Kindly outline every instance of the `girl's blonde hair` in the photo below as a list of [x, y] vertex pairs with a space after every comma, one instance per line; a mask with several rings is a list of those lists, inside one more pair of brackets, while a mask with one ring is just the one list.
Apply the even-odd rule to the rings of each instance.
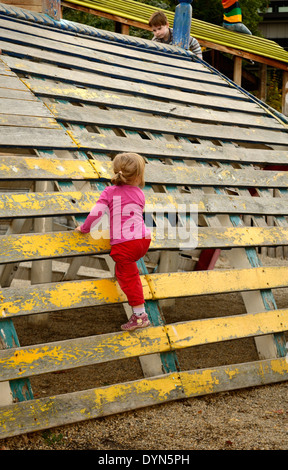
[[136, 153], [121, 153], [116, 155], [113, 161], [113, 168], [115, 175], [111, 180], [112, 184], [119, 185], [128, 184], [132, 185], [136, 183], [139, 187], [144, 187], [145, 183], [144, 179], [145, 163], [143, 157]]

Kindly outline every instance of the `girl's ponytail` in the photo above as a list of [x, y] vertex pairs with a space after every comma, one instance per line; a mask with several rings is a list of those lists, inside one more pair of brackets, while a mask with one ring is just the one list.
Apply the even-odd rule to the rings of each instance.
[[123, 174], [122, 170], [119, 170], [111, 180], [112, 184], [118, 185], [125, 184], [126, 184], [126, 179]]

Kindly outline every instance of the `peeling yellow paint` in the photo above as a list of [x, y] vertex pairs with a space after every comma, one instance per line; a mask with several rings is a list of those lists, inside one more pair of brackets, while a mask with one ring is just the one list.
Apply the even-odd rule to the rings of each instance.
[[215, 374], [215, 369], [205, 369], [200, 371], [186, 372], [179, 372], [185, 395], [185, 396], [189, 397], [194, 396], [205, 394], [213, 393], [215, 386], [219, 384], [219, 380]]

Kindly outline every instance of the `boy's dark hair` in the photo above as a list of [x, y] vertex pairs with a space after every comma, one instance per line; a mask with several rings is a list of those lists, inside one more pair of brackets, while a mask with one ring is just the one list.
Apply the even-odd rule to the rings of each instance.
[[168, 20], [165, 14], [161, 11], [156, 11], [158, 12], [153, 13], [150, 18], [149, 21], [149, 27], [158, 26], [166, 25], [168, 22]]

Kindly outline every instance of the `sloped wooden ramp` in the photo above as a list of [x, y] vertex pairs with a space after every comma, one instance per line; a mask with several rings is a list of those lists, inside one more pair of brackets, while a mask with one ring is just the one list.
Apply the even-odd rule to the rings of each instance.
[[[288, 329], [288, 308], [277, 309], [272, 289], [288, 287], [287, 269], [279, 266], [262, 266], [258, 254], [260, 249], [286, 246], [288, 233], [287, 176], [288, 134], [281, 119], [199, 60], [195, 61], [189, 52], [66, 22], [57, 23], [47, 17], [0, 4], [0, 165], [1, 269], [0, 434], [1, 438], [189, 397], [288, 380], [285, 333]], [[50, 312], [76, 310], [82, 312], [85, 323], [85, 307], [98, 308], [117, 305], [129, 313], [125, 298], [115, 281], [107, 238], [96, 239], [70, 230], [83, 221], [111, 176], [111, 160], [118, 151], [137, 151], [146, 158], [146, 180], [147, 220], [154, 229], [151, 251], [138, 263], [152, 327], [131, 334], [120, 330], [91, 335], [42, 344], [20, 345], [14, 325], [16, 319], [27, 317], [33, 325], [48, 328]], [[118, 363], [122, 358], [139, 358], [143, 373], [139, 379], [52, 396], [34, 397], [30, 381], [33, 377], [96, 364]], [[260, 360], [205, 368], [181, 370], [177, 355], [178, 351], [198, 345], [219, 343], [254, 337]], [[200, 296], [215, 296], [215, 317], [187, 320], [178, 311], [176, 323], [166, 323], [163, 304], [182, 298]], [[160, 204], [177, 214], [177, 227], [193, 226], [188, 208], [195, 203], [198, 215], [195, 246], [185, 250], [179, 237], [169, 237], [169, 219], [166, 212], [157, 215], [150, 209]], [[218, 313], [217, 294], [241, 292], [246, 309], [245, 314], [234, 314], [233, 304], [230, 312]], [[228, 269], [212, 270], [220, 250], [224, 250], [231, 263]], [[79, 274], [82, 266], [92, 268], [93, 275]], [[157, 229], [166, 226], [165, 237], [157, 237]], [[282, 165], [283, 171], [275, 171], [273, 165]], [[206, 260], [205, 270], [200, 268], [203, 256]], [[57, 261], [62, 269], [54, 269]], [[41, 326], [44, 317], [48, 326]]]

